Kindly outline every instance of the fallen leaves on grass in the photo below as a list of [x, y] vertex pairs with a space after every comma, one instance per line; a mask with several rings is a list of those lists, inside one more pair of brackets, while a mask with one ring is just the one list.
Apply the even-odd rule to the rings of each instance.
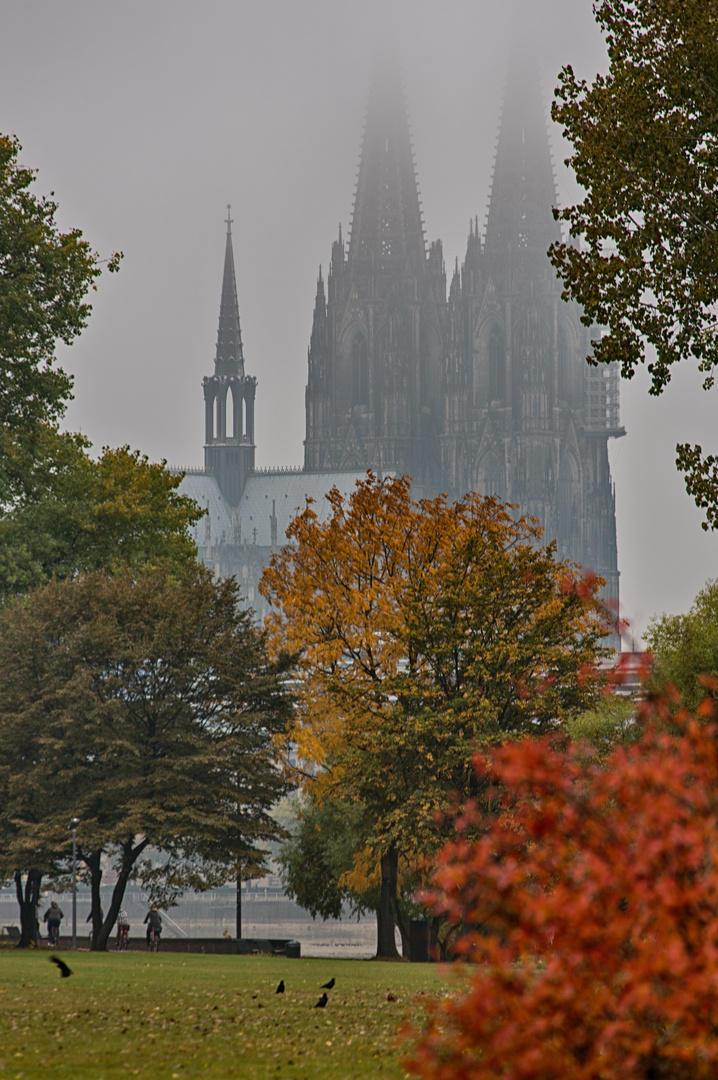
[[[107, 1080], [120, 1080], [140, 1069], [143, 1074], [170, 1077], [169, 1067], [182, 1076], [193, 1070], [210, 1080], [231, 1075], [246, 1080], [333, 1080], [337, 1077], [367, 1080], [380, 1076], [400, 1080], [403, 1074], [395, 1046], [397, 1025], [414, 1010], [413, 995], [417, 989], [435, 990], [441, 978], [434, 967], [399, 965], [392, 989], [386, 988], [386, 969], [367, 962], [340, 962], [341, 979], [332, 993], [330, 1007], [312, 1015], [318, 979], [314, 960], [292, 961], [291, 994], [274, 996], [279, 977], [286, 974], [276, 958], [196, 957], [164, 957], [164, 969], [125, 956], [122, 963], [129, 980], [118, 985], [116, 957], [82, 954], [72, 963], [78, 974], [59, 995], [49, 996], [48, 980], [40, 978], [31, 956], [15, 956], [0, 969], [0, 990], [13, 991], [2, 996], [7, 1054], [26, 1046], [30, 1033], [43, 1061], [43, 1080], [95, 1080], [100, 1074]], [[59, 1061], [54, 1058], [60, 1042], [64, 1048]], [[173, 1055], [178, 1063], [168, 1067]], [[27, 986], [20, 987], [20, 973]]]

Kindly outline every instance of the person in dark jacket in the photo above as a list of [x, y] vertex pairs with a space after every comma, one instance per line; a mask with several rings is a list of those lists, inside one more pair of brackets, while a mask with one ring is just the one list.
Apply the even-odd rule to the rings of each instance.
[[43, 915], [43, 920], [47, 925], [49, 943], [53, 944], [53, 939], [56, 934], [59, 938], [59, 930], [60, 924], [64, 916], [56, 901], [52, 901], [49, 907]]
[[153, 928], [157, 939], [161, 935], [162, 919], [156, 905], [152, 906], [145, 917], [144, 922], [147, 926], [146, 936], [147, 942], [148, 949], [150, 945], [150, 938]]

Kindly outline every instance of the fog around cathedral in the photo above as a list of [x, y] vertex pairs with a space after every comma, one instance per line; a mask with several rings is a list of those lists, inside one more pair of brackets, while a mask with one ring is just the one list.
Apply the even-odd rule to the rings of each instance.
[[[529, 39], [549, 101], [558, 68], [568, 62], [589, 78], [605, 64], [603, 46], [592, 20], [589, 0], [517, 0], [498, 17], [495, 4], [463, 0], [381, 3], [317, 0], [268, 4], [133, 2], [118, 5], [40, 0], [17, 4], [0, 4], [4, 30], [0, 43], [1, 129], [19, 135], [26, 162], [39, 168], [39, 191], [55, 190], [63, 226], [77, 225], [104, 257], [119, 248], [126, 253], [121, 275], [101, 283], [90, 327], [61, 363], [76, 375], [76, 398], [67, 419], [100, 446], [127, 443], [176, 465], [201, 465], [204, 434], [202, 379], [213, 367], [223, 263], [226, 204], [231, 202], [238, 299], [247, 371], [257, 378], [255, 417], [258, 466], [302, 466], [308, 356], [318, 267], [327, 265], [339, 224], [348, 230], [373, 58], [389, 38], [400, 63], [411, 128], [427, 245], [441, 237], [448, 278], [464, 258], [471, 217], [483, 233], [506, 66], [517, 62], [517, 38]], [[697, 376], [678, 372], [663, 399], [648, 399], [645, 378], [621, 387], [621, 421], [629, 434], [609, 447], [615, 489], [623, 611], [641, 630], [653, 612], [686, 610], [705, 579], [716, 574], [716, 539], [700, 531], [700, 515], [684, 492], [673, 463], [675, 442], [692, 440], [715, 452], [715, 394], [702, 394]], [[564, 151], [553, 133], [559, 199], [570, 202], [575, 190], [560, 164]]]

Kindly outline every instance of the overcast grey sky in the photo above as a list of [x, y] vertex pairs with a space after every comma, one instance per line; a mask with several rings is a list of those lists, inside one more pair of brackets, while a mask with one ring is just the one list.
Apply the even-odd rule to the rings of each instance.
[[[39, 169], [38, 191], [55, 191], [63, 227], [78, 226], [103, 257], [120, 248], [126, 253], [120, 274], [101, 280], [89, 328], [60, 361], [77, 378], [67, 426], [85, 431], [97, 447], [127, 443], [171, 464], [201, 465], [203, 437], [202, 377], [212, 372], [219, 303], [227, 202], [232, 204], [237, 280], [247, 371], [257, 377], [257, 464], [301, 465], [307, 354], [317, 271], [326, 265], [339, 223], [348, 228], [370, 68], [381, 41], [391, 35], [402, 64], [428, 239], [442, 238], [448, 272], [464, 252], [470, 216], [485, 217], [504, 71], [517, 35], [535, 43], [548, 98], [563, 62], [590, 77], [607, 63], [588, 0], [152, 0], [0, 0], [0, 130], [19, 135], [23, 162]], [[716, 392], [704, 395], [694, 369], [687, 367], [660, 400], [648, 399], [643, 376], [622, 387], [622, 418], [629, 434], [610, 450], [616, 487], [622, 603], [639, 633], [653, 612], [685, 610], [707, 578], [717, 576], [718, 536], [706, 534], [674, 468], [674, 445], [680, 439], [717, 451]], [[559, 193], [565, 202], [573, 192], [570, 180], [559, 175]], [[557, 166], [563, 152], [555, 135]]]

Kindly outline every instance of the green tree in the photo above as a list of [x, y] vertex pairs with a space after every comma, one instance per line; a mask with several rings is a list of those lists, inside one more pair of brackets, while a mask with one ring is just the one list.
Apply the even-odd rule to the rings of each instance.
[[[286, 787], [277, 765], [274, 739], [281, 737], [287, 723], [288, 699], [280, 672], [267, 662], [262, 641], [249, 613], [238, 609], [238, 588], [233, 581], [216, 582], [206, 569], [192, 564], [180, 573], [162, 569], [144, 572], [97, 573], [50, 583], [9, 604], [0, 613], [0, 875], [8, 877], [23, 869], [37, 876], [57, 867], [58, 855], [68, 850], [68, 821], [79, 816], [78, 853], [89, 874], [94, 910], [98, 913], [103, 857], [112, 860], [119, 876], [103, 924], [96, 923], [93, 947], [104, 950], [129, 880], [134, 876], [157, 888], [209, 887], [262, 869], [264, 842], [283, 835], [268, 811]], [[23, 944], [34, 934], [34, 910], [21, 909]], [[151, 870], [141, 859], [149, 847], [159, 851], [167, 861]]]
[[278, 857], [287, 894], [314, 917], [340, 919], [345, 903], [350, 903], [357, 913], [375, 905], [355, 892], [346, 883], [345, 876], [353, 870], [358, 839], [363, 835], [362, 809], [359, 805], [334, 798], [319, 804], [309, 792], [301, 798], [295, 796], [293, 800], [293, 822], [289, 836], [282, 845]]
[[[33, 494], [36, 462], [48, 448], [47, 427], [54, 431], [71, 395], [72, 378], [55, 364], [54, 352], [58, 340], [70, 345], [86, 325], [91, 309], [86, 297], [101, 272], [100, 259], [77, 229], [61, 233], [55, 221], [57, 205], [51, 197], [39, 197], [30, 190], [36, 171], [17, 163], [21, 147], [16, 138], [0, 135], [0, 507], [7, 508]], [[117, 269], [121, 255], [114, 255], [108, 262], [109, 271]]]
[[456, 802], [479, 797], [471, 755], [503, 741], [545, 731], [595, 701], [597, 681], [591, 673], [605, 631], [596, 594], [600, 581], [582, 579], [575, 568], [556, 561], [554, 545], [541, 546], [540, 528], [495, 499], [471, 495], [451, 506], [444, 497], [413, 503], [407, 478], [378, 480], [370, 473], [346, 501], [335, 488], [328, 496], [332, 514], [322, 523], [311, 505], [289, 526], [288, 543], [272, 560], [259, 587], [275, 608], [267, 629], [277, 656], [284, 651], [297, 656], [296, 683], [299, 705], [293, 736], [301, 759], [313, 765], [308, 781], [319, 804], [332, 797], [363, 806], [366, 847], [381, 865], [381, 895], [378, 912], [378, 955], [393, 956], [400, 859], [420, 873], [446, 838], [447, 815]]
[[643, 728], [636, 718], [636, 703], [628, 696], [615, 693], [611, 693], [600, 698], [592, 709], [577, 714], [569, 718], [566, 725], [567, 733], [574, 742], [585, 743], [590, 747], [589, 754], [590, 760], [603, 761], [619, 746], [628, 746], [639, 740], [643, 732]]
[[686, 707], [695, 711], [706, 695], [707, 684], [706, 677], [713, 680], [713, 693], [718, 679], [718, 581], [709, 581], [699, 593], [688, 613], [681, 615], [662, 615], [651, 620], [644, 637], [654, 657], [654, 664], [649, 685], [653, 690], [665, 690], [669, 684], [678, 690]]
[[169, 474], [163, 463], [153, 464], [137, 451], [105, 448], [98, 461], [87, 455], [85, 441], [79, 436], [56, 436], [48, 427], [44, 432], [53, 445], [52, 451], [38, 458], [37, 473], [46, 469], [33, 497], [0, 519], [0, 597], [26, 591], [29, 587], [47, 582], [53, 574], [60, 577], [100, 569], [113, 571], [125, 565], [136, 568], [166, 565], [187, 566], [196, 558], [196, 549], [188, 529], [204, 512], [190, 499], [177, 493], [182, 476]]
[[[690, 358], [696, 359], [706, 389], [712, 387], [718, 359], [718, 259], [716, 252], [718, 165], [718, 0], [596, 0], [593, 11], [607, 41], [609, 72], [590, 83], [577, 78], [570, 65], [561, 71], [552, 114], [573, 146], [568, 162], [586, 193], [582, 201], [555, 213], [568, 226], [573, 243], [554, 244], [549, 253], [569, 295], [584, 307], [583, 323], [604, 325], [608, 331], [592, 343], [592, 362], [620, 362], [623, 377], [632, 378], [638, 364], [645, 362], [647, 342], [656, 352], [649, 366], [652, 394], [659, 395], [670, 381], [672, 365]], [[677, 463], [698, 506], [706, 510], [705, 528], [718, 528], [718, 458], [704, 457], [700, 446], [678, 445]]]
[[[291, 800], [293, 815], [289, 838], [282, 844], [278, 854], [282, 878], [287, 894], [314, 917], [339, 919], [347, 904], [353, 914], [359, 915], [372, 911], [378, 914], [381, 906], [381, 868], [367, 851], [366, 839], [369, 829], [366, 809], [359, 803], [332, 797], [320, 803], [310, 789]], [[395, 918], [401, 934], [404, 956], [409, 956], [409, 920], [419, 916], [423, 910], [413, 897], [422, 879], [403, 861], [398, 871]]]

